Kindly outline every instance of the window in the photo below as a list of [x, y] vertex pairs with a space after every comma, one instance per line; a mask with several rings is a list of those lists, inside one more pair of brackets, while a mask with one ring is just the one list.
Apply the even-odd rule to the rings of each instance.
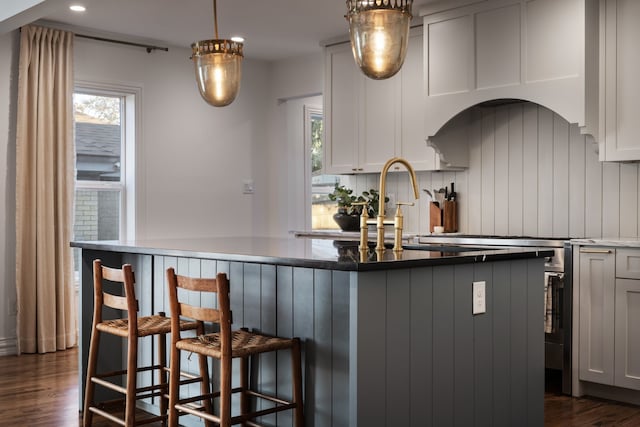
[[[134, 173], [135, 111], [136, 91], [117, 90], [120, 88], [105, 87], [88, 84], [77, 86], [73, 96], [75, 127], [76, 176], [74, 224], [74, 240], [112, 240], [132, 238], [134, 234]], [[79, 271], [79, 251], [75, 250], [76, 270]]]
[[310, 197], [311, 223], [311, 230], [326, 229], [339, 229], [337, 223], [333, 220], [333, 216], [337, 211], [337, 204], [329, 199], [328, 194], [333, 192], [336, 183], [341, 184], [349, 184], [350, 177], [323, 174], [323, 114], [321, 108], [315, 107], [305, 106], [305, 143], [308, 148], [305, 152], [310, 153], [310, 175], [308, 191], [310, 187]]

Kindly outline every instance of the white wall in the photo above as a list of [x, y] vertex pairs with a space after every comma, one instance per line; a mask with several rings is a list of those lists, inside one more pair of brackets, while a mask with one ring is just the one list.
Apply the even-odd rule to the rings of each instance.
[[305, 198], [308, 193], [306, 186], [310, 187], [310, 173], [306, 174], [306, 168], [310, 168], [310, 151], [304, 145], [305, 132], [310, 131], [305, 125], [305, 107], [314, 107], [322, 109], [322, 96], [311, 96], [300, 98], [290, 99], [280, 107], [285, 109], [286, 121], [285, 125], [287, 146], [286, 155], [288, 177], [286, 183], [286, 187], [282, 187], [288, 194], [286, 205], [287, 230], [302, 230], [310, 228], [310, 220], [305, 222], [305, 218], [310, 218], [310, 204], [305, 203]]
[[[299, 192], [294, 195], [289, 190], [292, 185], [300, 184], [302, 178], [298, 175], [303, 171], [295, 160], [298, 156], [297, 149], [302, 150], [302, 137], [299, 148], [291, 145], [291, 130], [296, 127], [295, 117], [290, 115], [291, 111], [296, 109], [302, 98], [320, 94], [323, 88], [323, 78], [324, 72], [323, 55], [319, 50], [318, 54], [280, 61], [270, 64], [269, 75], [269, 92], [267, 105], [263, 113], [268, 119], [266, 136], [257, 140], [254, 146], [254, 172], [256, 179], [256, 192], [254, 202], [256, 207], [255, 228], [259, 234], [271, 236], [283, 236], [290, 230], [299, 228], [300, 221], [290, 221], [291, 206], [300, 207], [305, 203]], [[303, 162], [302, 157], [297, 162]]]
[[17, 31], [0, 36], [0, 96], [0, 205], [4, 206], [0, 210], [0, 355], [11, 354], [15, 353], [15, 332], [16, 324], [15, 310], [16, 304], [15, 281], [15, 123], [17, 107], [16, 103], [17, 85], [17, 68], [19, 35]]
[[137, 229], [139, 237], [181, 237], [245, 235], [253, 235], [253, 196], [242, 194], [243, 180], [252, 178], [254, 144], [263, 145], [267, 103], [268, 65], [261, 61], [244, 60], [242, 84], [238, 98], [229, 107], [217, 108], [208, 105], [201, 98], [196, 88], [193, 67], [188, 49], [170, 48], [169, 52], [155, 51], [149, 54], [143, 49], [81, 39], [75, 39], [75, 61], [76, 79], [103, 82], [120, 82], [142, 88], [142, 139], [139, 143], [137, 167], [139, 184]]
[[[195, 84], [193, 67], [188, 49], [171, 48], [169, 52], [154, 52], [149, 54], [143, 49], [81, 39], [75, 39], [75, 77], [79, 80], [141, 87], [141, 139], [137, 145], [138, 212], [137, 237], [188, 237], [262, 234], [254, 228], [254, 212], [266, 212], [264, 207], [254, 208], [254, 196], [242, 194], [243, 180], [253, 178], [254, 159], [261, 150], [270, 151], [266, 129], [269, 107], [276, 108], [276, 101], [269, 101], [269, 64], [261, 61], [244, 60], [242, 86], [238, 97], [230, 107], [212, 108], [201, 99]], [[15, 117], [17, 89], [18, 32], [0, 37], [0, 135], [0, 161], [4, 166], [0, 175], [0, 193], [4, 207], [0, 211], [0, 352], [15, 353]], [[258, 169], [264, 171], [272, 170], [266, 165]]]

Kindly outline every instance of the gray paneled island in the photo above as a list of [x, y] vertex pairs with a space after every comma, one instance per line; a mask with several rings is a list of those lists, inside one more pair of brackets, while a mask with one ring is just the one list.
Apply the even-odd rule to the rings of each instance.
[[[356, 243], [304, 238], [253, 238], [245, 237], [172, 240], [73, 242], [72, 246], [82, 248], [82, 276], [80, 324], [80, 388], [82, 396], [93, 303], [91, 261], [97, 257], [110, 266], [133, 264], [141, 315], [168, 310], [164, 270], [173, 266], [180, 275], [211, 277], [220, 271], [229, 273], [234, 327], [246, 327], [281, 336], [298, 336], [302, 339], [305, 411], [307, 426], [416, 426], [477, 425], [510, 426], [543, 425], [544, 367], [543, 302], [544, 257], [553, 253], [530, 248], [459, 252], [407, 250], [396, 256], [390, 249], [379, 255], [373, 250], [361, 257]], [[290, 394], [287, 355], [261, 358], [260, 388]], [[472, 282], [486, 281], [486, 313], [472, 315]], [[266, 425], [291, 426], [290, 414], [281, 414], [264, 419]], [[197, 369], [195, 360], [183, 362], [186, 368]], [[139, 358], [151, 358], [148, 344]], [[120, 352], [115, 342], [110, 350]], [[201, 300], [203, 307], [213, 302]], [[148, 402], [148, 409], [153, 410], [153, 402]]]

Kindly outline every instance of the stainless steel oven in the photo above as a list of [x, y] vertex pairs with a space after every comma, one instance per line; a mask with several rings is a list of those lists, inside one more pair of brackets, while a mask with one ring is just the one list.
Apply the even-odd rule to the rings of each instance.
[[541, 320], [544, 319], [545, 341], [545, 368], [559, 372], [561, 377], [562, 393], [571, 394], [571, 366], [572, 278], [572, 261], [571, 246], [568, 242], [569, 238], [541, 238], [522, 236], [507, 236], [461, 235], [431, 235], [419, 237], [419, 244], [431, 244], [483, 246], [518, 247], [541, 247], [554, 250], [554, 256], [545, 259], [545, 280], [539, 285], [545, 287], [545, 309], [543, 318], [541, 312]]

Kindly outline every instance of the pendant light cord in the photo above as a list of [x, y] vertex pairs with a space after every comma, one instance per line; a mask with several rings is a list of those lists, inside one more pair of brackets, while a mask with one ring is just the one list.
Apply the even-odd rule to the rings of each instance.
[[213, 0], [214, 18], [215, 40], [219, 39], [218, 32], [217, 13], [217, 0]]

